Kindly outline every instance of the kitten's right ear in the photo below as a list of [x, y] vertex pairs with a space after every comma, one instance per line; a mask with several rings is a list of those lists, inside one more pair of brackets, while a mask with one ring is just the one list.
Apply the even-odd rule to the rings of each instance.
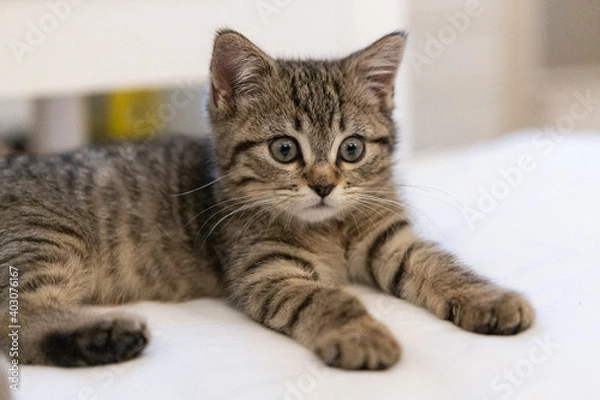
[[244, 36], [232, 30], [220, 30], [215, 38], [210, 68], [211, 78], [211, 96], [214, 106], [220, 109], [232, 109], [237, 101], [243, 97], [252, 94], [261, 89], [261, 84], [266, 76], [272, 73], [276, 67], [274, 60], [267, 55]]

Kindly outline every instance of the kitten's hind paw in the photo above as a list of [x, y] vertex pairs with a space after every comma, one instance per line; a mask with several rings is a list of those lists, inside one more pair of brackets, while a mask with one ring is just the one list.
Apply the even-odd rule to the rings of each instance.
[[67, 367], [101, 365], [120, 362], [132, 359], [141, 354], [149, 340], [149, 335], [145, 321], [137, 317], [123, 314], [105, 315], [94, 321], [70, 331], [56, 331], [48, 334], [42, 344], [44, 352], [51, 363], [55, 365]]
[[370, 317], [366, 317], [351, 322], [339, 328], [331, 330], [318, 340], [315, 351], [329, 366], [352, 370], [380, 370], [389, 368], [397, 362], [402, 351], [396, 340], [384, 325]]

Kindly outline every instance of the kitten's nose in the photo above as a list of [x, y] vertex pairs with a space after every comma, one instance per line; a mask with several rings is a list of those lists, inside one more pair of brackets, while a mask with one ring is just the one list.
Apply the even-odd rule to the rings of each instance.
[[324, 198], [330, 194], [334, 188], [335, 186], [334, 184], [330, 184], [328, 185], [312, 185], [311, 187], [320, 197]]

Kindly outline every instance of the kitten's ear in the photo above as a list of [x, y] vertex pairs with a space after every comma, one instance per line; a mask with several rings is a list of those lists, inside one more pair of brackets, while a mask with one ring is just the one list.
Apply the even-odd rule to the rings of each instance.
[[406, 32], [398, 31], [385, 36], [366, 48], [353, 54], [346, 59], [350, 69], [357, 77], [360, 83], [378, 97], [383, 107], [387, 110], [393, 110], [393, 99], [395, 80], [401, 63], [407, 36]]
[[276, 67], [274, 60], [267, 55], [244, 36], [234, 31], [228, 30], [222, 30], [217, 33], [214, 44], [210, 68], [212, 101], [217, 108], [233, 108], [237, 100], [260, 89], [261, 83], [265, 77], [273, 72]]

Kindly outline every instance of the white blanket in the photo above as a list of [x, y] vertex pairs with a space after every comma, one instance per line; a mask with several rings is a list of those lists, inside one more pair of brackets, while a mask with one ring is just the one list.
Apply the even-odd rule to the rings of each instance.
[[375, 316], [387, 324], [403, 346], [403, 356], [397, 365], [385, 372], [347, 372], [324, 367], [313, 354], [286, 337], [259, 326], [221, 300], [205, 299], [177, 305], [146, 303], [126, 307], [147, 317], [154, 338], [141, 358], [121, 365], [80, 369], [66, 369], [31, 366], [21, 368], [21, 391], [14, 393], [17, 400], [218, 399], [588, 399], [600, 398], [598, 379], [600, 352], [600, 245], [600, 133], [571, 135], [554, 139], [540, 132], [524, 132], [466, 148], [432, 152], [401, 164], [405, 192], [412, 206], [411, 212], [423, 234], [455, 252], [477, 270], [504, 285], [526, 293], [537, 310], [537, 320], [531, 329], [514, 337], [491, 337], [466, 332], [414, 306], [363, 287], [353, 288]]

